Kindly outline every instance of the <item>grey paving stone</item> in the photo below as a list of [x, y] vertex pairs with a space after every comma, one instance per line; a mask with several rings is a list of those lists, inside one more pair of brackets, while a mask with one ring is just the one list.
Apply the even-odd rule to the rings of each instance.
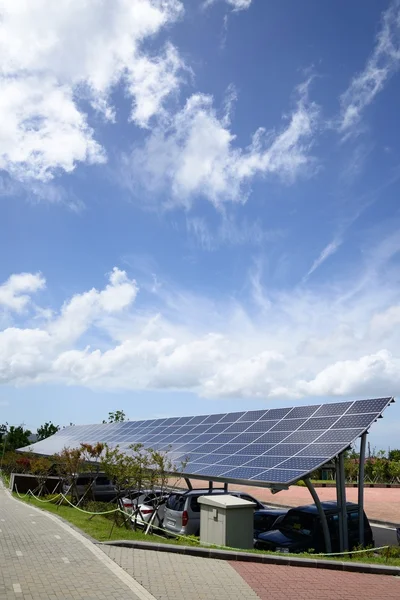
[[172, 554], [161, 552], [110, 546], [101, 546], [102, 550], [128, 573], [143, 585], [158, 600], [259, 600], [258, 596], [231, 566], [228, 562], [214, 559]]
[[[0, 480], [0, 518], [5, 520], [1, 521], [0, 544], [0, 600], [16, 599], [27, 600], [99, 600], [103, 598], [110, 600], [145, 600], [151, 600], [151, 596], [143, 589], [144, 595], [139, 588], [137, 594], [131, 589], [138, 583], [117, 568], [109, 561], [104, 562], [104, 555], [95, 547], [95, 553], [88, 548], [89, 542], [57, 520], [35, 511], [31, 506], [16, 501], [7, 493]], [[61, 557], [68, 557], [68, 564], [63, 561]], [[22, 556], [17, 556], [17, 550], [22, 551]]]

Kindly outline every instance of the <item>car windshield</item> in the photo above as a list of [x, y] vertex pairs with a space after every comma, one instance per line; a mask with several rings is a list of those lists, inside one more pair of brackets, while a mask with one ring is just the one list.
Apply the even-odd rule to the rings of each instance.
[[308, 513], [300, 511], [289, 511], [287, 515], [283, 519], [279, 525], [279, 530], [285, 533], [289, 533], [297, 535], [309, 536], [312, 534], [315, 522], [314, 516]]
[[181, 494], [172, 494], [168, 497], [167, 501], [166, 506], [169, 509], [177, 511], [182, 511], [184, 506], [185, 501], [185, 497]]

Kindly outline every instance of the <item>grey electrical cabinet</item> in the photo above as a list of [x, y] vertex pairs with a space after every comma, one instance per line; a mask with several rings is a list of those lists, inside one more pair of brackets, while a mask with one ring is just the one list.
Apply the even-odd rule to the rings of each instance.
[[197, 499], [200, 505], [200, 539], [201, 543], [236, 548], [243, 548], [248, 549], [253, 547], [254, 515], [255, 504], [246, 500], [228, 494], [202, 496]]

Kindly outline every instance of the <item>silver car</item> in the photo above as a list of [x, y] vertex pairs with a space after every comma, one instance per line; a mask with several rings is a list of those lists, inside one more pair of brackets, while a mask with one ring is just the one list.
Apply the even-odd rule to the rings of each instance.
[[256, 503], [255, 510], [260, 510], [266, 508], [262, 503], [250, 495], [242, 492], [232, 491], [227, 492], [223, 489], [215, 489], [211, 490], [207, 489], [195, 489], [186, 491], [170, 493], [166, 503], [163, 524], [166, 533], [178, 535], [199, 535], [200, 529], [200, 504], [197, 502], [199, 497], [210, 494], [229, 494]]

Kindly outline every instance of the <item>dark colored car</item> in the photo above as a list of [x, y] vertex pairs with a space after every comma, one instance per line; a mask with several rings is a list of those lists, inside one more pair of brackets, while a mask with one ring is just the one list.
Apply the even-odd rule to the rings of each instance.
[[[255, 543], [255, 548], [259, 549], [294, 553], [305, 552], [312, 549], [317, 553], [322, 553], [326, 551], [321, 522], [316, 506], [313, 504], [290, 509], [279, 524], [277, 528], [260, 534]], [[336, 502], [322, 502], [322, 506], [327, 518], [327, 522], [331, 537], [332, 552], [340, 552], [339, 539], [339, 509]], [[359, 545], [359, 518], [358, 505], [348, 501], [346, 506], [349, 543], [351, 549]], [[372, 531], [368, 519], [364, 512], [364, 545], [373, 547], [374, 543]]]
[[269, 509], [256, 510], [254, 513], [254, 540], [262, 533], [270, 530], [276, 526], [281, 521], [288, 511], [288, 509]]

